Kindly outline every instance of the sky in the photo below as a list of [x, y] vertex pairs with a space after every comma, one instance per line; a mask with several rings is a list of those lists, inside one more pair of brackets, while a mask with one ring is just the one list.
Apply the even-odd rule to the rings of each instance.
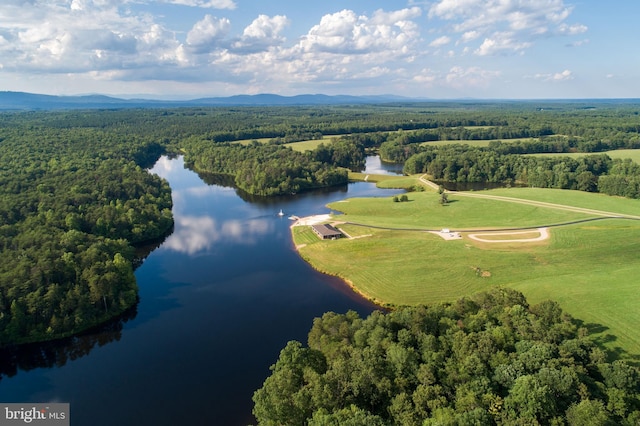
[[136, 97], [183, 99], [244, 94], [272, 93], [287, 96], [312, 93], [362, 95], [393, 95], [441, 99], [640, 98], [640, 57], [637, 44], [640, 1], [564, 0], [267, 0], [0, 0], [0, 91], [19, 91], [59, 95], [103, 94], [127, 98]]

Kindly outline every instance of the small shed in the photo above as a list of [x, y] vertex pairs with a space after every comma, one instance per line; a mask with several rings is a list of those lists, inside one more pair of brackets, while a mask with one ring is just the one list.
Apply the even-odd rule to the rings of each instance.
[[337, 239], [343, 236], [342, 232], [337, 229], [333, 226], [329, 224], [321, 224], [317, 225], [312, 225], [313, 230], [320, 239]]

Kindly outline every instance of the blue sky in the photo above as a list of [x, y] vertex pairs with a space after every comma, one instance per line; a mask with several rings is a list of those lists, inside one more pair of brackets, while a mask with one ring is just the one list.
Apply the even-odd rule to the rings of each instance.
[[640, 60], [636, 20], [640, 13], [640, 3], [636, 0], [605, 2], [598, 0], [395, 0], [318, 0], [309, 2], [281, 0], [2, 0], [0, 7], [0, 89], [63, 95], [98, 93], [126, 97], [190, 98], [265, 93], [288, 95], [307, 93], [368, 95], [381, 94], [436, 98], [587, 98], [640, 97]]

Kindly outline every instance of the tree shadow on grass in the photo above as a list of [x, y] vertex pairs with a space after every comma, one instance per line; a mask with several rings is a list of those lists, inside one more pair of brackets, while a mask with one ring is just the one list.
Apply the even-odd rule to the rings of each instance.
[[609, 328], [601, 324], [593, 323], [587, 323], [576, 319], [575, 322], [578, 327], [586, 328], [589, 338], [597, 345], [606, 351], [610, 362], [616, 360], [623, 360], [629, 364], [640, 368], [640, 354], [635, 354], [631, 353], [614, 343], [618, 340], [618, 337], [608, 332]]

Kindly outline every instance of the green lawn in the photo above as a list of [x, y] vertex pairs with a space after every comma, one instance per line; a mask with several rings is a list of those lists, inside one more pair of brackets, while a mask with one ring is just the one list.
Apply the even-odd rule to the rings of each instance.
[[323, 139], [317, 140], [312, 140], [302, 141], [285, 144], [285, 146], [291, 147], [293, 150], [302, 152], [310, 150], [315, 150], [322, 142], [326, 145], [332, 143], [334, 139], [340, 138], [340, 135], [324, 135]]
[[[373, 198], [351, 199], [344, 202], [329, 204], [330, 209], [342, 211], [346, 214], [341, 219], [374, 226], [382, 226], [396, 228], [411, 228], [434, 229], [449, 228], [454, 229], [534, 226], [559, 223], [592, 217], [582, 213], [531, 206], [485, 199], [468, 198], [454, 193], [449, 194], [449, 204], [445, 206], [439, 204], [439, 195], [432, 192], [415, 192], [407, 194], [410, 202], [398, 203], [392, 201], [392, 197], [384, 198]], [[482, 191], [487, 194], [499, 194], [494, 191]]]
[[[612, 349], [620, 349], [632, 354], [640, 355], [640, 331], [635, 325], [640, 323], [640, 221], [613, 219], [554, 228], [548, 241], [533, 243], [480, 243], [467, 238], [448, 241], [428, 232], [385, 230], [349, 225], [338, 225], [354, 238], [335, 241], [320, 241], [307, 229], [296, 230], [294, 237], [297, 243], [306, 234], [300, 255], [321, 271], [344, 278], [360, 292], [380, 304], [412, 304], [451, 301], [494, 285], [508, 286], [522, 291], [533, 304], [548, 299], [558, 300], [565, 310], [597, 332], [594, 336]], [[536, 226], [587, 217], [585, 214], [499, 201], [451, 196], [452, 202], [446, 206], [439, 205], [437, 193], [409, 193], [410, 203], [393, 203], [390, 198], [356, 199], [331, 204], [330, 208], [347, 213], [334, 218], [379, 226], [439, 229], [445, 227], [451, 228]], [[508, 189], [483, 193], [525, 197], [528, 190], [532, 199], [579, 206], [586, 202], [590, 208], [609, 211], [617, 208], [620, 213], [640, 214], [640, 207], [637, 201], [583, 193], [549, 190]], [[490, 276], [482, 278], [476, 272], [476, 267]]]
[[[621, 149], [619, 150], [605, 151], [604, 154], [606, 154], [613, 159], [619, 158], [622, 159], [630, 159], [637, 163], [640, 163], [640, 149]], [[585, 157], [583, 156], [602, 154], [600, 153], [555, 153], [551, 154], [529, 154], [527, 155], [544, 156], [552, 156], [556, 157], [565, 156], [576, 158]]]
[[640, 215], [640, 199], [630, 199], [619, 197], [609, 196], [605, 194], [588, 193], [580, 191], [553, 189], [529, 188], [503, 188], [479, 192], [494, 195], [560, 204], [564, 204], [584, 208], [588, 208], [621, 213], [621, 214]]
[[[340, 137], [342, 135], [324, 135], [323, 139], [302, 141], [285, 144], [283, 145], [290, 147], [294, 150], [302, 152], [309, 150], [313, 150], [322, 143], [326, 144], [330, 144], [335, 139]], [[238, 144], [247, 145], [251, 144], [254, 140], [260, 143], [267, 144], [272, 138], [260, 138], [258, 139], [248, 139], [235, 141], [233, 142]]]
[[478, 147], [482, 147], [489, 146], [490, 142], [494, 142], [499, 141], [505, 143], [512, 143], [521, 141], [526, 142], [537, 140], [537, 138], [517, 138], [513, 139], [504, 139], [482, 140], [448, 140], [428, 142], [423, 142], [419, 145], [429, 145], [436, 146], [456, 144], [466, 144], [472, 146]]
[[431, 190], [430, 187], [420, 182], [419, 175], [408, 176], [394, 175], [370, 174], [354, 172], [349, 172], [349, 180], [354, 181], [371, 182], [376, 183], [376, 186], [382, 188], [394, 188], [409, 189], [418, 186], [423, 188], [427, 191]]

